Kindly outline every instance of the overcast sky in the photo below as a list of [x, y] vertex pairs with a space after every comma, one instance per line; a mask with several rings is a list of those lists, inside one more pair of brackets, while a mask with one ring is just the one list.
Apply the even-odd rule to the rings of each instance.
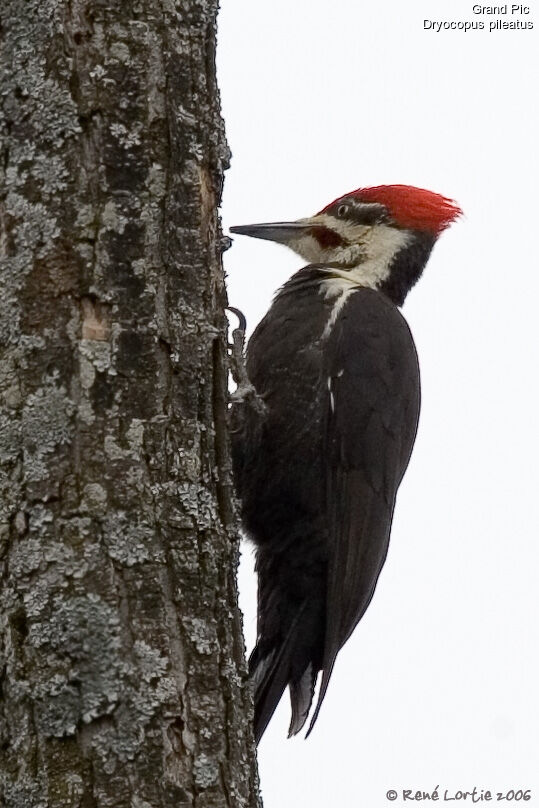
[[[295, 218], [312, 214], [334, 198], [360, 186], [408, 182], [457, 199], [467, 216], [442, 236], [417, 287], [410, 294], [403, 310], [415, 337], [422, 374], [422, 413], [414, 454], [399, 493], [389, 554], [371, 606], [340, 655], [319, 720], [310, 739], [286, 740], [290, 704], [285, 696], [260, 746], [259, 760], [265, 808], [378, 808], [402, 804], [402, 789], [431, 791], [438, 785], [441, 805], [445, 791], [489, 789], [493, 792], [531, 788], [530, 806], [539, 806], [539, 663], [537, 623], [539, 595], [537, 304], [539, 290], [538, 231], [538, 87], [539, 4], [531, 4], [529, 15], [478, 15], [471, 2], [322, 0], [223, 0], [219, 27], [218, 70], [232, 163], [226, 178], [222, 226]], [[301, 258], [272, 243], [237, 237], [226, 257], [230, 303], [245, 311], [251, 331], [268, 308], [274, 291], [301, 265]], [[249, 651], [255, 639], [256, 579], [248, 557], [242, 565], [240, 587]], [[423, 30], [424, 20], [484, 22], [484, 31]], [[492, 20], [534, 22], [534, 30], [488, 30]], [[390, 788], [398, 792], [393, 804], [385, 797]]]

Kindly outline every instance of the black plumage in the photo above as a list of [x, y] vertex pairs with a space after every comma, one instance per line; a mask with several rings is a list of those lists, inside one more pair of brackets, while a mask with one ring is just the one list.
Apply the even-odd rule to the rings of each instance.
[[[415, 348], [408, 326], [392, 300], [375, 289], [355, 287], [343, 301], [324, 294], [324, 284], [331, 280], [332, 269], [311, 266], [299, 271], [285, 285], [250, 340], [247, 353], [247, 374], [267, 409], [263, 416], [245, 401], [233, 405], [232, 420], [234, 472], [245, 530], [256, 545], [256, 567], [259, 577], [258, 616], [258, 640], [249, 664], [255, 687], [255, 736], [261, 737], [287, 684], [290, 688], [292, 707], [291, 735], [299, 731], [307, 720], [318, 672], [322, 671], [321, 691], [311, 727], [317, 717], [337, 655], [370, 602], [386, 555], [396, 493], [409, 459], [416, 432], [419, 408], [419, 372]], [[336, 303], [341, 306], [333, 325], [329, 321]]]

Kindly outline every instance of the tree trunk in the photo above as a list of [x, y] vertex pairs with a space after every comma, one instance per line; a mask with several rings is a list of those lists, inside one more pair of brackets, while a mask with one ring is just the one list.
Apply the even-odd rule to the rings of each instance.
[[230, 482], [226, 416], [225, 299], [216, 208], [228, 156], [220, 115], [214, 68], [216, 0], [143, 0], [114, 4], [103, 0], [4, 0], [2, 7], [2, 157], [0, 339], [0, 461], [1, 465], [0, 584], [1, 637], [0, 804], [4, 808], [258, 806], [249, 696], [235, 580], [238, 536]]

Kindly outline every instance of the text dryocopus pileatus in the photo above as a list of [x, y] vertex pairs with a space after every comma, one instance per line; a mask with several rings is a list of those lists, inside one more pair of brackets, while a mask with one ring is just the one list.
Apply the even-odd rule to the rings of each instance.
[[317, 718], [337, 655], [369, 605], [387, 552], [396, 494], [409, 460], [417, 428], [420, 399], [419, 369], [413, 338], [398, 308], [421, 274], [438, 236], [461, 212], [456, 203], [436, 193], [404, 185], [363, 188], [337, 199], [315, 216], [297, 221], [234, 227], [231, 232], [276, 241], [289, 247], [310, 262], [287, 281], [250, 339], [247, 352], [247, 374], [255, 391], [236, 400], [231, 413], [234, 469], [244, 528], [256, 545], [256, 567], [259, 578], [258, 609], [258, 640], [249, 663], [255, 690], [255, 736], [259, 741], [287, 685], [290, 690], [292, 713], [290, 736], [301, 730], [310, 712], [318, 671], [323, 671], [318, 702], [309, 728]]

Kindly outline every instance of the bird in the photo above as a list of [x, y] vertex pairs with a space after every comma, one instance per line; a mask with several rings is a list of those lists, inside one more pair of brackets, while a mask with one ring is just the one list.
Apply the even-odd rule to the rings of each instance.
[[246, 381], [233, 397], [230, 420], [233, 474], [244, 532], [254, 544], [258, 582], [257, 640], [248, 664], [254, 695], [254, 736], [259, 742], [287, 686], [291, 702], [290, 737], [301, 731], [310, 715], [319, 673], [321, 677], [317, 703], [306, 735], [311, 732], [319, 714], [338, 654], [369, 606], [387, 553], [397, 491], [409, 462], [416, 435], [420, 406], [420, 374], [414, 339], [400, 310], [411, 287], [418, 281], [440, 234], [463, 213], [455, 201], [432, 191], [408, 185], [362, 187], [334, 200], [314, 216], [290, 221], [234, 226], [229, 231], [285, 245], [308, 262], [278, 290], [271, 306], [249, 339], [245, 357]]

